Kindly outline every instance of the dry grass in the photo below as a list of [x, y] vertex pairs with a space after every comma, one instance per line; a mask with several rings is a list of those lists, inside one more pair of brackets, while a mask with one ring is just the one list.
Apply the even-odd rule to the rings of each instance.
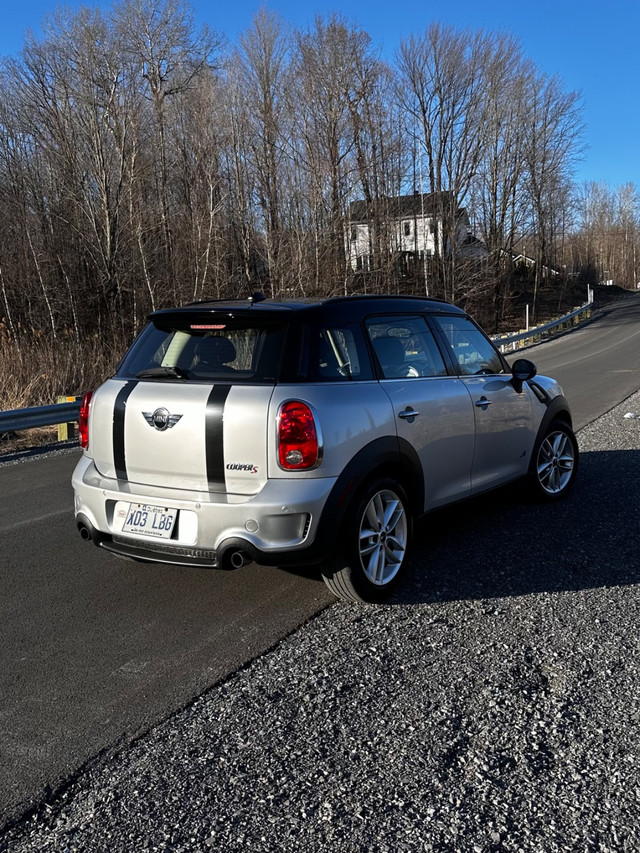
[[79, 342], [71, 335], [59, 336], [56, 341], [50, 335], [35, 335], [31, 336], [23, 335], [19, 341], [5, 339], [0, 341], [0, 410], [5, 411], [14, 409], [53, 404], [60, 395], [81, 395], [86, 390], [94, 388], [112, 374], [117, 362], [126, 349], [125, 342], [110, 341], [106, 342], [96, 336], [85, 338]]
[[[55, 403], [58, 396], [80, 396], [87, 390], [95, 388], [109, 376], [113, 374], [116, 364], [126, 349], [127, 343], [123, 341], [105, 341], [94, 335], [79, 342], [71, 335], [63, 335], [54, 340], [51, 335], [35, 334], [29, 335], [25, 334], [17, 341], [0, 336], [0, 412]], [[0, 435], [0, 453], [6, 453], [57, 441], [57, 426], [24, 431], [18, 434]]]
[[58, 444], [58, 426], [51, 426], [28, 430], [17, 433], [0, 433], [0, 457], [17, 453], [21, 451], [26, 451], [48, 445]]

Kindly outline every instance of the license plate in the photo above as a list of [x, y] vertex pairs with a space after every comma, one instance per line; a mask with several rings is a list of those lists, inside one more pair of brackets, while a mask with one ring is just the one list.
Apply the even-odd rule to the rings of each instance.
[[148, 536], [167, 539], [171, 536], [177, 516], [177, 510], [159, 506], [131, 503], [128, 508], [122, 528], [122, 533], [133, 533]]

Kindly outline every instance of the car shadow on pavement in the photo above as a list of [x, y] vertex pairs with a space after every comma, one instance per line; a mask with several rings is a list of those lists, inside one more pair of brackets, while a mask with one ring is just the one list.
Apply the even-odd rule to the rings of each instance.
[[583, 452], [574, 489], [566, 499], [550, 504], [533, 502], [521, 485], [514, 485], [430, 514], [416, 525], [414, 543], [410, 556], [409, 576], [392, 600], [394, 604], [473, 599], [487, 599], [536, 593], [636, 584], [640, 579], [640, 450]]

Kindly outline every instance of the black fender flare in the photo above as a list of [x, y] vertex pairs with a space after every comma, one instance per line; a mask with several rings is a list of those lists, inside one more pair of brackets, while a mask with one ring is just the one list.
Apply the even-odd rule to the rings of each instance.
[[382, 474], [395, 478], [401, 483], [407, 494], [413, 515], [423, 514], [425, 487], [422, 466], [416, 452], [408, 442], [396, 436], [386, 436], [374, 440], [358, 452], [338, 477], [324, 505], [318, 524], [313, 542], [292, 552], [279, 552], [275, 554], [266, 554], [238, 540], [228, 540], [223, 543], [224, 550], [243, 547], [256, 562], [266, 565], [315, 565], [330, 557], [335, 550], [345, 517], [359, 494], [363, 484], [373, 477]]
[[550, 401], [539, 427], [533, 447], [529, 467], [529, 473], [533, 473], [536, 462], [539, 449], [546, 435], [551, 424], [555, 420], [559, 420], [565, 423], [569, 428], [573, 429], [572, 420], [568, 403], [564, 396], [559, 395]]
[[413, 514], [420, 515], [424, 510], [425, 481], [421, 462], [418, 455], [412, 445], [404, 439], [396, 436], [386, 436], [373, 441], [358, 452], [341, 473], [333, 487], [325, 504], [318, 526], [317, 537], [335, 536], [341, 525], [343, 517], [358, 494], [363, 484], [373, 476], [383, 472], [399, 481], [407, 493]]

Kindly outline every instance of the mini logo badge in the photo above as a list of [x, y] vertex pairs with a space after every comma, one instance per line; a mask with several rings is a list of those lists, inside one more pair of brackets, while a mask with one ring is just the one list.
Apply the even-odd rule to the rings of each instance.
[[172, 414], [165, 408], [158, 408], [153, 413], [147, 412], [142, 412], [143, 416], [149, 425], [160, 431], [164, 431], [171, 428], [182, 418], [182, 414]]

